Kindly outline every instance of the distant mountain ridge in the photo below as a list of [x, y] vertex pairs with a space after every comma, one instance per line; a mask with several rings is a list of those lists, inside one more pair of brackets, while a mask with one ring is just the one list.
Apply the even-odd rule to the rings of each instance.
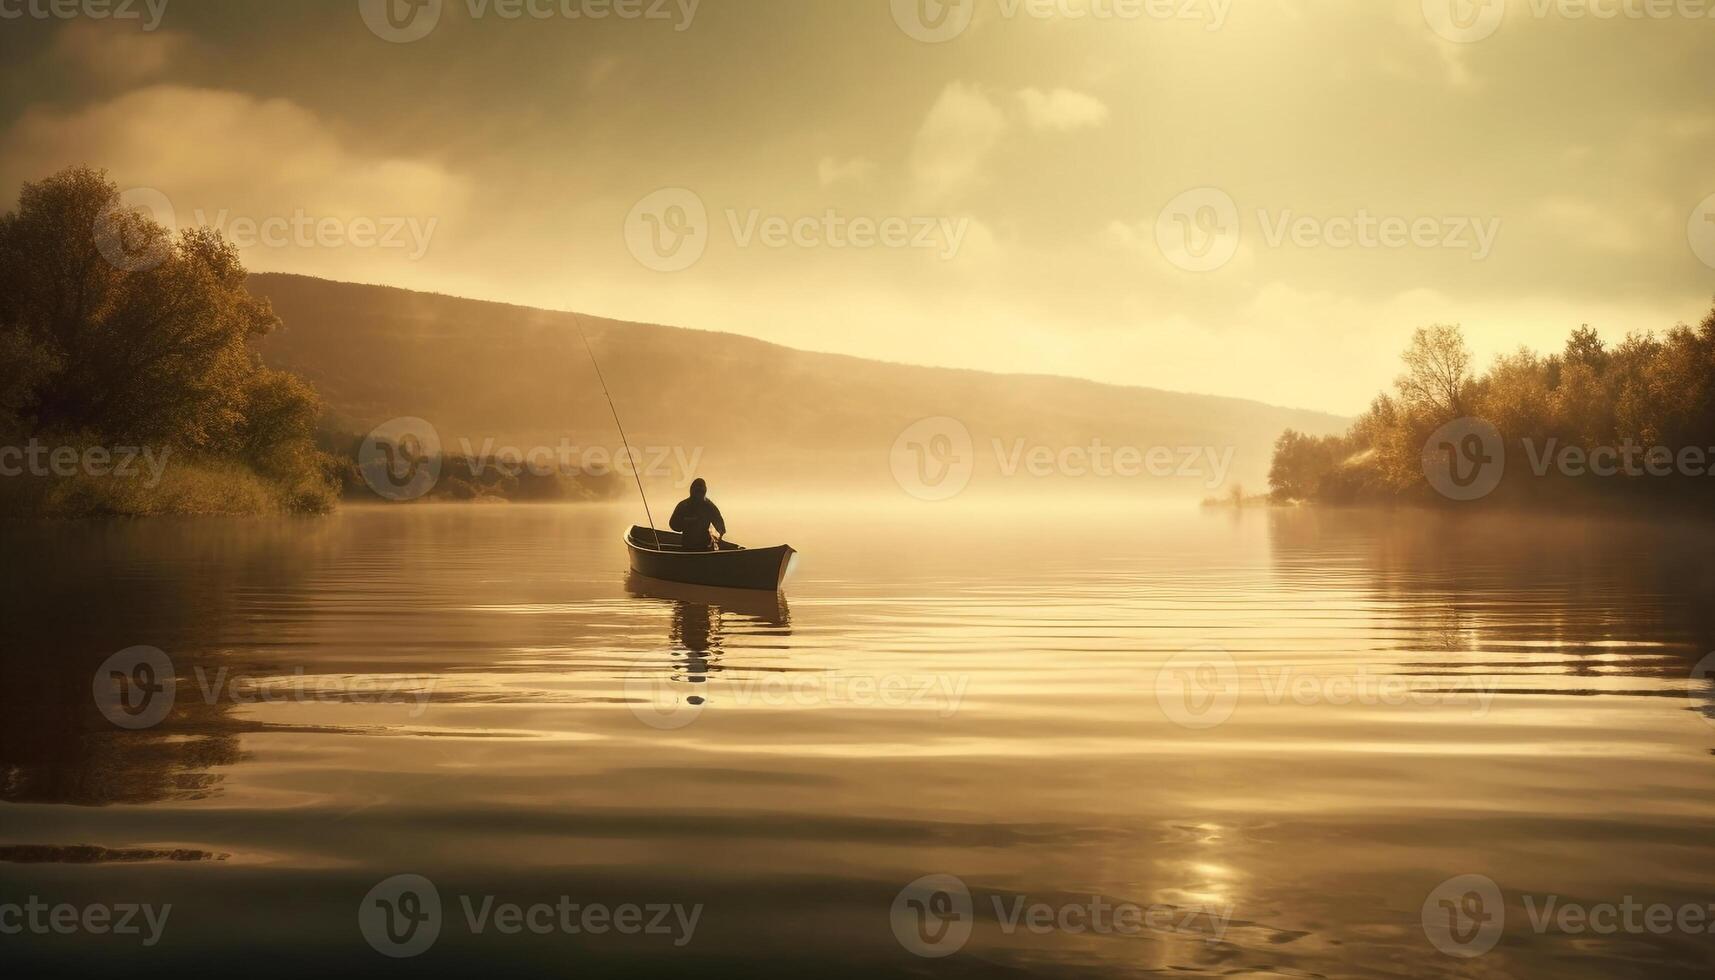
[[[1274, 439], [1287, 427], [1318, 435], [1343, 431], [1347, 418], [1232, 398], [1111, 385], [1076, 379], [906, 365], [797, 350], [739, 335], [580, 316], [635, 447], [673, 448], [713, 481], [758, 488], [788, 480], [899, 492], [890, 462], [902, 433], [923, 418], [948, 417], [959, 422], [930, 425], [929, 433], [968, 431], [975, 459], [972, 488], [1015, 489], [1057, 481], [1030, 473], [1062, 470], [1124, 448], [1123, 462], [1158, 471], [1175, 447], [1211, 447], [1210, 460], [1230, 452], [1230, 466], [1220, 468], [1228, 482], [1263, 489]], [[270, 300], [285, 326], [256, 344], [268, 365], [296, 372], [314, 384], [327, 403], [330, 424], [357, 433], [404, 415], [433, 424], [446, 447], [619, 446], [611, 417], [570, 313], [285, 274], [257, 274], [250, 276], [249, 290]], [[1107, 477], [1088, 476], [1106, 488], [1125, 493], [1206, 492], [1212, 465], [1196, 480], [1120, 475], [1110, 456]]]

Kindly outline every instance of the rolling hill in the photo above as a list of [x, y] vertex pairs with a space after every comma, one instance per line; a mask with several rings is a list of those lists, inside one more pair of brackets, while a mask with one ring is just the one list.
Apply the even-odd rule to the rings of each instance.
[[[713, 482], [755, 490], [788, 482], [898, 492], [891, 461], [902, 432], [924, 417], [955, 418], [970, 435], [974, 490], [1063, 486], [1059, 463], [1038, 466], [1054, 476], [1030, 476], [1029, 452], [1042, 464], [1051, 456], [1091, 469], [1102, 453], [1132, 446], [1138, 455], [1109, 458], [1114, 475], [1080, 477], [1083, 485], [1124, 493], [1206, 494], [1216, 472], [1255, 491], [1264, 488], [1273, 440], [1287, 427], [1322, 435], [1344, 430], [1347, 419], [1238, 399], [1103, 384], [1061, 377], [1000, 374], [906, 365], [791, 349], [743, 336], [582, 316], [581, 322], [603, 369], [634, 447], [676, 448]], [[414, 416], [433, 423], [446, 448], [562, 446], [618, 448], [612, 420], [571, 314], [390, 288], [279, 274], [253, 274], [248, 288], [271, 301], [285, 326], [256, 344], [266, 363], [305, 376], [325, 397], [330, 426], [358, 434], [395, 417]], [[1148, 471], [1180, 470], [1188, 454], [1177, 447], [1211, 447], [1196, 475], [1152, 478]], [[944, 422], [916, 430], [912, 440], [938, 460], [953, 443], [914, 437], [961, 430]], [[1118, 475], [1119, 464], [1141, 471], [1135, 476]], [[1230, 467], [1213, 463], [1231, 449]]]

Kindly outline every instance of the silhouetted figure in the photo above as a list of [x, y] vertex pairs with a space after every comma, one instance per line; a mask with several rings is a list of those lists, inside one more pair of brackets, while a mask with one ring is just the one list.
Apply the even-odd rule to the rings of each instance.
[[726, 526], [719, 510], [713, 502], [707, 499], [706, 481], [698, 477], [690, 486], [690, 496], [676, 506], [669, 523], [670, 528], [682, 534], [682, 551], [713, 551], [716, 547], [710, 532], [711, 526], [723, 536], [726, 532]]

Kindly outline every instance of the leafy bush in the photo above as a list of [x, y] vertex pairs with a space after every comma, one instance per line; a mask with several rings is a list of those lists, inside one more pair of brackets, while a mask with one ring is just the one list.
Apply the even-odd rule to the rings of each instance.
[[210, 229], [186, 229], [175, 238], [145, 214], [125, 207], [118, 189], [101, 171], [73, 167], [43, 181], [23, 185], [17, 210], [0, 217], [0, 444], [16, 445], [31, 439], [54, 443], [53, 434], [77, 433], [75, 445], [148, 446], [172, 454], [174, 477], [153, 486], [93, 475], [8, 478], [49, 484], [0, 493], [10, 513], [103, 513], [324, 511], [337, 496], [328, 461], [312, 441], [320, 401], [301, 379], [264, 367], [248, 343], [279, 325], [269, 305], [244, 290], [246, 274], [233, 247]]

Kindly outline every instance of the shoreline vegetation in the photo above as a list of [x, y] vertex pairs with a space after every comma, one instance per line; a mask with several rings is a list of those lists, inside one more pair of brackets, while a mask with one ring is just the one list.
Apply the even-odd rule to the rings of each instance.
[[[17, 210], [0, 216], [0, 464], [0, 518], [50, 518], [324, 514], [343, 500], [381, 500], [365, 482], [359, 459], [363, 438], [330, 426], [321, 398], [300, 376], [266, 367], [251, 343], [281, 326], [269, 303], [246, 291], [247, 274], [233, 246], [211, 229], [186, 229], [174, 235], [143, 211], [129, 206], [104, 171], [77, 166], [21, 188]], [[611, 475], [564, 471], [537, 473], [447, 453], [432, 460], [441, 477], [421, 498], [433, 501], [591, 501], [612, 498], [619, 490]]]
[[[281, 326], [269, 301], [250, 294], [237, 250], [215, 230], [192, 227], [173, 235], [142, 210], [129, 206], [104, 171], [75, 166], [20, 190], [17, 210], [0, 216], [0, 471], [0, 518], [326, 514], [343, 501], [389, 499], [361, 458], [364, 438], [331, 421], [320, 396], [302, 377], [265, 366], [253, 343]], [[1313, 436], [1287, 428], [1274, 443], [1266, 496], [1233, 485], [1204, 507], [1337, 506], [1454, 506], [1456, 502], [1575, 509], [1619, 505], [1709, 511], [1715, 459], [1715, 314], [1713, 309], [1697, 328], [1681, 324], [1660, 335], [1635, 333], [1610, 348], [1587, 325], [1573, 332], [1562, 351], [1544, 356], [1520, 347], [1477, 375], [1459, 327], [1419, 328], [1404, 356], [1405, 371], [1343, 435]], [[427, 458], [390, 445], [387, 465], [435, 469], [438, 479], [414, 498], [430, 501], [601, 501], [626, 492], [614, 474], [510, 467], [450, 453]], [[1455, 472], [1456, 493], [1435, 484], [1436, 466]], [[1492, 483], [1462, 492], [1495, 461]]]
[[1335, 506], [1510, 506], [1570, 510], [1645, 507], [1708, 513], [1715, 489], [1715, 317], [1714, 308], [1695, 328], [1682, 323], [1663, 333], [1633, 333], [1611, 348], [1587, 325], [1573, 331], [1561, 352], [1544, 356], [1525, 348], [1498, 357], [1486, 373], [1476, 374], [1459, 327], [1439, 325], [1419, 329], [1403, 357], [1405, 369], [1390, 393], [1381, 393], [1343, 436], [1314, 437], [1288, 429], [1276, 441], [1269, 478], [1271, 503]]
[[[211, 229], [185, 229], [175, 236], [142, 212], [128, 207], [103, 171], [76, 166], [21, 188], [17, 209], [0, 219], [0, 447], [46, 447], [46, 452], [6, 460], [10, 475], [0, 481], [0, 515], [31, 517], [70, 517], [107, 515], [321, 513], [333, 508], [337, 491], [329, 458], [313, 444], [321, 401], [303, 379], [266, 367], [248, 343], [280, 325], [268, 304], [245, 292], [246, 273], [233, 246]], [[166, 465], [151, 477], [121, 468], [114, 457], [146, 450]]]
[[618, 498], [628, 492], [630, 486], [611, 472], [593, 472], [566, 465], [534, 466], [521, 459], [489, 458], [460, 453], [424, 453], [411, 445], [385, 440], [385, 449], [375, 458], [366, 458], [362, 448], [366, 436], [354, 434], [334, 436], [324, 431], [319, 437], [319, 446], [335, 462], [341, 501], [397, 504], [384, 491], [390, 478], [402, 486], [411, 482], [410, 474], [428, 467], [436, 476], [427, 486], [410, 494], [411, 500], [426, 502], [458, 501], [500, 503], [599, 502]]

